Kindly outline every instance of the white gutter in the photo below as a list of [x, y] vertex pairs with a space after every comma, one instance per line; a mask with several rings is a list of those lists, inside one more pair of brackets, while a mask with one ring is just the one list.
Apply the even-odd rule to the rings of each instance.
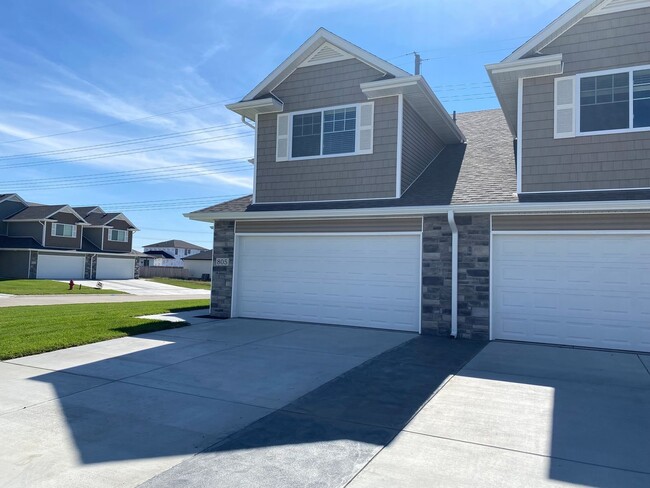
[[241, 122], [246, 125], [253, 129], [255, 129], [255, 125], [251, 124], [252, 123], [247, 122], [246, 117], [243, 115], [241, 115]]
[[210, 222], [219, 220], [250, 220], [331, 218], [346, 217], [350, 218], [359, 217], [412, 216], [435, 215], [447, 214], [450, 210], [458, 214], [491, 213], [526, 213], [583, 212], [650, 211], [650, 200], [624, 200], [620, 201], [560, 202], [548, 202], [477, 204], [455, 205], [396, 207], [364, 208], [306, 210], [261, 211], [243, 212], [191, 212], [183, 215], [192, 220]]
[[458, 322], [458, 245], [458, 230], [454, 218], [454, 211], [450, 210], [447, 215], [448, 219], [448, 222], [452, 232], [452, 268], [451, 301], [451, 337], [456, 338], [457, 336]]

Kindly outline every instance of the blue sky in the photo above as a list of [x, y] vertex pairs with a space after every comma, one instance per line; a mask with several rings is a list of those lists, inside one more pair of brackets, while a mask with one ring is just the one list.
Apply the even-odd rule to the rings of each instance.
[[109, 210], [122, 211], [142, 230], [136, 234], [135, 247], [175, 237], [208, 247], [212, 246], [209, 225], [190, 221], [181, 214], [251, 192], [252, 168], [245, 160], [252, 156], [252, 132], [222, 106], [243, 96], [321, 26], [408, 71], [413, 71], [413, 57], [405, 54], [417, 50], [423, 57], [422, 73], [449, 111], [463, 112], [498, 107], [483, 66], [500, 60], [572, 5], [575, 0], [432, 0], [420, 1], [320, 0], [228, 0], [113, 0], [109, 1], [5, 0], [0, 25], [0, 192], [15, 191], [27, 200], [45, 203], [100, 204]]

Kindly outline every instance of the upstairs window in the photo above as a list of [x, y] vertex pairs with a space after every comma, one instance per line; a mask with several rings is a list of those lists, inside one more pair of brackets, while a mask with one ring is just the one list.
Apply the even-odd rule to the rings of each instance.
[[76, 236], [76, 225], [59, 223], [54, 223], [52, 226], [51, 236], [75, 238]]
[[293, 159], [307, 159], [323, 157], [331, 157], [372, 153], [373, 141], [374, 102], [355, 104], [355, 105], [335, 107], [278, 115], [277, 122], [276, 161], [283, 161]]
[[624, 72], [615, 74], [582, 78], [580, 82], [580, 132], [589, 132], [605, 130], [624, 129], [629, 127], [630, 112], [629, 101], [629, 74]]
[[128, 242], [128, 235], [127, 231], [118, 229], [111, 229], [109, 233], [108, 241], [124, 242]]
[[555, 138], [572, 137], [576, 135], [592, 135], [650, 130], [650, 65], [641, 67], [626, 68], [559, 78], [555, 79]]

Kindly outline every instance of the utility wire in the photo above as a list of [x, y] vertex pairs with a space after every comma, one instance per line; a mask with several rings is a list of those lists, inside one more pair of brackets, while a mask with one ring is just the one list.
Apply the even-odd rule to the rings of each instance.
[[241, 138], [250, 137], [254, 134], [248, 132], [237, 133], [196, 140], [191, 142], [177, 143], [133, 149], [124, 151], [99, 154], [99, 155], [82, 156], [63, 159], [65, 160], [58, 159], [27, 163], [17, 163], [4, 165], [0, 165], [0, 169], [11, 168], [19, 168], [57, 164], [63, 164], [71, 162], [92, 160], [110, 157], [129, 155], [180, 147], [203, 144], [211, 142]]
[[103, 148], [155, 141], [164, 139], [180, 137], [199, 134], [206, 132], [221, 131], [229, 128], [240, 127], [242, 123], [236, 123], [226, 124], [179, 132], [174, 132], [161, 135], [131, 139], [109, 143], [88, 145], [86, 146], [78, 146], [65, 149], [30, 153], [16, 154], [4, 156], [0, 156], [0, 160], [7, 160], [29, 158], [46, 156], [51, 155], [59, 155], [63, 153], [67, 153], [85, 151]]
[[249, 164], [245, 157], [238, 158], [222, 159], [204, 161], [200, 161], [195, 163], [179, 164], [171, 167], [151, 168], [96, 174], [91, 174], [71, 175], [53, 178], [45, 178], [3, 181], [3, 185], [8, 186], [37, 183], [40, 181], [50, 181], [48, 182], [76, 180], [75, 181], [90, 179], [109, 178], [132, 175], [150, 173], [163, 172], [185, 168], [197, 167], [197, 165], [211, 165], [222, 166], [222, 163], [227, 163], [236, 162]]
[[225, 99], [200, 105], [188, 107], [182, 109], [166, 112], [154, 114], [148, 116], [126, 120], [108, 124], [80, 129], [31, 137], [27, 138], [15, 139], [7, 141], [0, 141], [0, 145], [46, 138], [101, 129], [138, 122], [154, 118], [201, 109], [231, 101], [239, 100], [240, 97]]

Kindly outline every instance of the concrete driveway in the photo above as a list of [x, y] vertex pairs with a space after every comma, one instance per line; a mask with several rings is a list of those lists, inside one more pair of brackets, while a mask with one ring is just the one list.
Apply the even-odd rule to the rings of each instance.
[[197, 319], [193, 326], [70, 349], [0, 363], [0, 435], [8, 441], [0, 443], [0, 486], [118, 486], [275, 487], [516, 486], [650, 486], [650, 356], [509, 343], [479, 343], [375, 330], [281, 322], [237, 319], [218, 322]]
[[413, 338], [413, 334], [373, 330], [244, 319], [222, 321], [194, 319], [194, 325], [136, 337], [130, 337], [0, 362], [0, 486], [63, 486], [104, 487], [135, 486], [214, 445], [236, 432], [372, 358]]
[[[125, 280], [102, 280], [103, 288], [122, 292], [140, 296], [152, 296], [150, 295], [161, 296], [167, 295], [174, 296], [192, 294], [208, 298], [210, 294], [209, 290], [194, 289], [177, 286], [151, 281], [144, 279], [129, 279]], [[97, 280], [81, 280], [74, 283], [95, 288]]]

